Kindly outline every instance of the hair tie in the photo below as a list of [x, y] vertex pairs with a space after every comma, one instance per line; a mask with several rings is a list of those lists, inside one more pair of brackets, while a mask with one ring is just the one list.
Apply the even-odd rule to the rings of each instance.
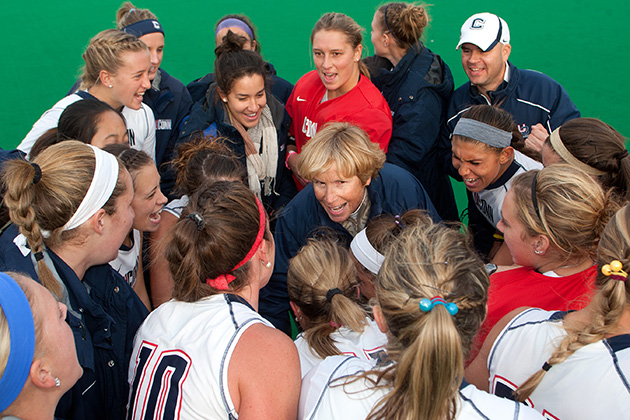
[[606, 264], [600, 268], [603, 275], [609, 277], [613, 280], [624, 281], [627, 279], [628, 274], [623, 270], [622, 271], [623, 265], [619, 260], [613, 260], [610, 264]]
[[35, 171], [35, 173], [33, 179], [33, 185], [37, 184], [41, 179], [42, 175], [42, 173], [41, 169], [38, 164], [34, 163], [35, 162], [30, 162], [31, 167], [32, 166]]
[[329, 325], [334, 328], [339, 328], [343, 325], [337, 323], [334, 321], [330, 321]]
[[628, 156], [629, 154], [628, 150], [626, 150], [624, 149], [623, 151], [616, 154], [615, 157], [619, 160], [621, 160]]
[[221, 274], [215, 278], [210, 279], [206, 279], [206, 283], [212, 287], [219, 290], [228, 290], [228, 284], [235, 280], [235, 276], [230, 273], [236, 270], [245, 264], [254, 256], [263, 240], [266, 224], [265, 211], [263, 205], [257, 197], [256, 202], [259, 213], [259, 229], [254, 242], [251, 248], [244, 258], [229, 271], [230, 272]]
[[0, 379], [0, 412], [2, 412], [15, 401], [25, 384], [33, 361], [35, 346], [35, 331], [32, 311], [28, 300], [23, 291], [13, 278], [4, 273], [0, 273], [0, 304], [8, 325], [10, 337], [10, 344], [9, 355], [6, 367]]
[[533, 206], [538, 217], [541, 221], [542, 223], [542, 220], [540, 212], [538, 205], [536, 189], [537, 187], [537, 178], [539, 171], [536, 171], [532, 180], [531, 191], [531, 195]]
[[442, 297], [437, 296], [430, 299], [424, 298], [420, 300], [419, 305], [420, 309], [424, 312], [430, 312], [437, 305], [443, 305], [451, 315], [457, 314], [458, 308], [456, 304], [451, 302], [447, 303]]
[[551, 369], [552, 365], [551, 365], [547, 362], [545, 362], [542, 367], [541, 369], [545, 371], [546, 372], [547, 372]]
[[205, 223], [203, 218], [198, 212], [194, 212], [187, 215], [186, 218], [188, 218], [192, 220], [196, 223], [198, 232], [202, 231], [205, 225]]
[[343, 294], [341, 290], [338, 288], [332, 288], [328, 290], [326, 294], [326, 299], [330, 304], [332, 301], [333, 296], [339, 294]]
[[40, 261], [40, 260], [44, 259], [44, 255], [42, 251], [40, 251], [35, 253], [34, 252], [34, 257], [36, 261]]
[[398, 227], [403, 228], [407, 227], [402, 223], [400, 219], [401, 219], [400, 215], [395, 215], [395, 223]]

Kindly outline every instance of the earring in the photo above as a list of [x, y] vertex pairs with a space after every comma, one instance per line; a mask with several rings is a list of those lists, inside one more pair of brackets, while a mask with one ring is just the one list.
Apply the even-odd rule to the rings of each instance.
[[538, 250], [534, 250], [534, 253], [538, 255], [541, 255], [543, 252], [544, 251]]
[[269, 260], [266, 265], [265, 264], [266, 268], [271, 268], [272, 264]]
[[387, 44], [384, 40], [383, 45], [385, 47], [387, 47]]
[[56, 387], [60, 387], [61, 383], [58, 377], [55, 377], [55, 385]]
[[225, 98], [224, 98], [221, 100], [225, 103], [227, 103], [227, 99]]

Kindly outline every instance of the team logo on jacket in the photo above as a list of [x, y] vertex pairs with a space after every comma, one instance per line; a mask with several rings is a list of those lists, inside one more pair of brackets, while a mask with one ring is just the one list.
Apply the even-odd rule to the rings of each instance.
[[473, 20], [470, 27], [472, 28], [470, 29], [483, 29], [483, 28], [485, 24], [485, 19], [479, 18], [477, 18]]
[[305, 116], [302, 128], [302, 132], [309, 138], [311, 138], [316, 134], [317, 130], [317, 123], [315, 123], [311, 121], [306, 117]]
[[157, 119], [156, 122], [156, 130], [171, 130], [172, 125], [171, 120], [172, 119]]
[[523, 137], [523, 138], [527, 138], [531, 132], [531, 127], [526, 124], [519, 124], [518, 127], [519, 131]]

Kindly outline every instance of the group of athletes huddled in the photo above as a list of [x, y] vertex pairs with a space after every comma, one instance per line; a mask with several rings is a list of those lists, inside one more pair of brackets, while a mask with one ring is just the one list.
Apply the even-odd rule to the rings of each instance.
[[[390, 2], [378, 7], [370, 27], [374, 56], [363, 54], [363, 29], [345, 13], [326, 13], [315, 22], [310, 40], [315, 68], [292, 85], [263, 59], [255, 26], [246, 15], [225, 15], [215, 24], [215, 71], [185, 85], [161, 68], [165, 30], [154, 13], [125, 1], [116, 14], [117, 28], [98, 32], [85, 48], [83, 74], [66, 96], [45, 112], [15, 150], [2, 151], [0, 240], [0, 418], [5, 419], [545, 419], [627, 418], [630, 408], [630, 160], [623, 135], [599, 119], [582, 117], [562, 86], [541, 72], [517, 69], [508, 59], [511, 51], [509, 24], [492, 13], [477, 13], [464, 21], [458, 46], [468, 81], [456, 89], [449, 66], [421, 41], [430, 19], [424, 5]], [[466, 211], [458, 213], [451, 181], [464, 182], [469, 201]]]

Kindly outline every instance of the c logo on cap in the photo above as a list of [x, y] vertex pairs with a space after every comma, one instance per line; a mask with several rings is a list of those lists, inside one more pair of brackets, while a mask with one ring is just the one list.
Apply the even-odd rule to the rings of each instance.
[[471, 29], [483, 29], [485, 23], [485, 19], [479, 18], [477, 18], [473, 20], [471, 24]]

